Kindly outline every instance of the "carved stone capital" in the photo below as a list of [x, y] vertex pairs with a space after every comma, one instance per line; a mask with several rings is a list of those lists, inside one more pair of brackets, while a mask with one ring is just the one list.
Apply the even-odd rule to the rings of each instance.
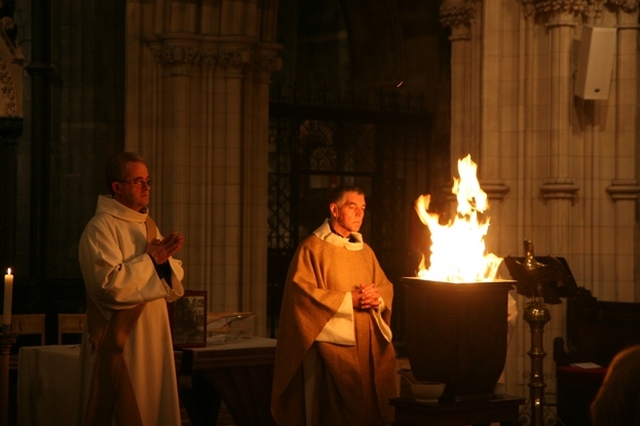
[[444, 0], [440, 7], [440, 21], [442, 25], [454, 28], [460, 26], [469, 26], [475, 16], [475, 6], [472, 0]]
[[144, 39], [149, 47], [156, 63], [161, 66], [185, 69], [190, 66], [198, 66], [206, 68], [220, 67], [229, 72], [241, 73], [245, 67], [250, 67], [254, 70], [270, 74], [282, 68], [282, 61], [277, 52], [282, 48], [279, 44], [255, 43], [251, 38], [233, 37], [216, 37], [188, 34], [154, 35], [147, 35]]
[[[24, 71], [22, 67], [24, 60], [21, 50], [15, 45], [16, 26], [12, 16], [14, 11], [14, 2], [0, 2], [0, 117], [5, 118], [13, 118], [22, 116], [22, 94], [23, 80], [22, 75]], [[13, 119], [8, 121], [13, 123]]]
[[238, 50], [221, 50], [218, 54], [218, 65], [224, 68], [234, 68], [239, 69], [243, 67], [250, 62], [251, 56], [250, 51]]
[[607, 0], [589, 0], [588, 5], [583, 14], [586, 17], [593, 19], [598, 19], [603, 17], [605, 9], [605, 4]]
[[639, 0], [606, 0], [606, 5], [609, 9], [614, 10], [619, 9], [626, 13], [632, 13], [637, 11], [639, 7]]
[[217, 50], [210, 49], [206, 49], [201, 52], [201, 65], [205, 67], [210, 68], [215, 67], [218, 63], [218, 54]]
[[270, 54], [258, 53], [254, 53], [251, 57], [250, 65], [255, 71], [271, 74], [282, 69], [283, 63], [281, 58]]
[[591, 3], [597, 3], [597, 1], [589, 0], [521, 0], [525, 16], [530, 16], [534, 14], [539, 17], [544, 16], [551, 18], [561, 16], [567, 14], [574, 16], [584, 14], [589, 12], [589, 7]]
[[201, 48], [196, 46], [183, 44], [158, 44], [154, 43], [150, 45], [155, 62], [161, 65], [200, 65], [202, 61], [202, 52]]
[[15, 117], [19, 115], [17, 101], [18, 103], [18, 97], [16, 87], [16, 83], [13, 78], [11, 71], [8, 67], [4, 60], [0, 56], [0, 92], [3, 96], [0, 96], [0, 117]]

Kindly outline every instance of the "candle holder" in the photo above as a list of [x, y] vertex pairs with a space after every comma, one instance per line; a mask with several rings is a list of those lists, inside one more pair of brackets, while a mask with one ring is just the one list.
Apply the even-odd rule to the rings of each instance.
[[525, 306], [524, 320], [530, 325], [531, 343], [531, 348], [528, 353], [531, 360], [531, 367], [529, 388], [530, 392], [529, 410], [530, 422], [531, 426], [541, 426], [545, 424], [544, 411], [546, 404], [544, 396], [546, 385], [544, 381], [543, 360], [546, 354], [543, 348], [543, 336], [545, 324], [551, 319], [546, 303], [555, 304], [561, 303], [559, 290], [564, 289], [567, 295], [577, 290], [577, 285], [569, 269], [557, 257], [546, 257], [547, 263], [539, 262], [535, 256], [533, 244], [530, 240], [524, 240], [525, 257], [520, 259], [509, 256], [504, 260], [512, 277], [516, 279], [518, 293], [532, 299]]
[[9, 412], [8, 408], [9, 404], [9, 381], [10, 359], [10, 352], [12, 347], [16, 340], [16, 334], [11, 331], [11, 326], [8, 324], [2, 324], [2, 333], [0, 337], [0, 352], [2, 360], [0, 367], [0, 403], [2, 415], [0, 422], [2, 426], [9, 426]]

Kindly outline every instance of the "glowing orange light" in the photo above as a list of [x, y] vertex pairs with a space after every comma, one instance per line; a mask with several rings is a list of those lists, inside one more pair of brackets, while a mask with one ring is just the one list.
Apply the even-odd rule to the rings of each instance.
[[486, 253], [484, 238], [487, 234], [489, 226], [489, 218], [480, 220], [477, 213], [484, 213], [488, 208], [487, 194], [481, 189], [476, 176], [477, 166], [468, 154], [465, 158], [458, 160], [458, 171], [460, 178], [455, 178], [452, 192], [457, 198], [457, 213], [454, 219], [448, 223], [443, 225], [439, 224], [439, 215], [427, 212], [431, 199], [430, 195], [423, 195], [416, 200], [415, 208], [422, 222], [427, 225], [431, 233], [431, 254], [428, 270], [425, 266], [424, 255], [419, 268], [418, 277], [435, 281], [464, 282], [491, 281], [496, 279], [499, 266], [503, 259], [491, 253]]

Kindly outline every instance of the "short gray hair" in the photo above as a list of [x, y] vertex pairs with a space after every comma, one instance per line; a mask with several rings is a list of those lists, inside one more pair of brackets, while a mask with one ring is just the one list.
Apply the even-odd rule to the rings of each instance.
[[128, 172], [127, 167], [127, 163], [136, 162], [144, 163], [144, 159], [139, 154], [132, 152], [122, 152], [115, 155], [108, 160], [105, 169], [105, 175], [106, 183], [109, 191], [113, 196], [112, 182], [123, 182], [127, 177]]
[[329, 205], [333, 203], [337, 204], [340, 208], [340, 203], [343, 199], [346, 192], [354, 192], [360, 195], [365, 195], [364, 191], [359, 187], [355, 185], [340, 185], [331, 189], [328, 200], [329, 201]]

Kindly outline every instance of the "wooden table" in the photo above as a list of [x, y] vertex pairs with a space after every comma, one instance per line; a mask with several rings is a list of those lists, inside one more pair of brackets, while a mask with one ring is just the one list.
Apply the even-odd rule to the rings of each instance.
[[504, 426], [515, 426], [519, 424], [520, 405], [525, 403], [525, 398], [508, 396], [482, 401], [468, 401], [428, 403], [418, 402], [411, 398], [390, 398], [390, 404], [395, 407], [395, 426], [416, 426], [420, 425], [439, 426], [455, 426], [499, 423]]
[[186, 386], [181, 386], [181, 398], [193, 426], [207, 426], [216, 425], [220, 404], [223, 400], [233, 418], [236, 426], [270, 426], [275, 424], [270, 413], [271, 388], [275, 355], [276, 340], [255, 337], [250, 339], [242, 339], [228, 342], [223, 345], [209, 345], [203, 348], [183, 349], [180, 365], [181, 384], [186, 377], [191, 383]]

